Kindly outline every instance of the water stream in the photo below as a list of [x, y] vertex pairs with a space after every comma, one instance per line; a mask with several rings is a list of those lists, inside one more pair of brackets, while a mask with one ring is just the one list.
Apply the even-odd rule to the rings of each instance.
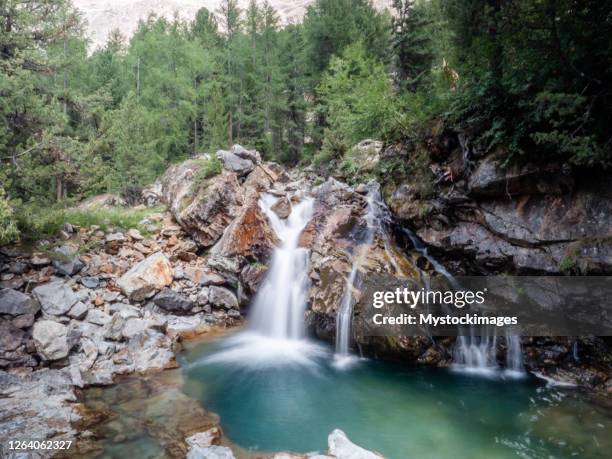
[[[476, 336], [471, 329], [468, 335], [458, 336], [453, 353], [453, 364], [455, 369], [469, 373], [487, 376], [498, 375], [499, 366], [497, 360], [497, 349], [498, 341], [495, 327], [489, 327], [486, 335]], [[512, 334], [506, 334], [506, 368], [502, 375], [514, 378], [525, 377], [525, 372], [520, 337]], [[411, 230], [404, 228], [404, 233], [411, 242], [415, 250], [428, 261], [436, 272], [446, 278], [453, 289], [461, 289], [459, 283], [445, 267], [430, 254], [428, 248]]]

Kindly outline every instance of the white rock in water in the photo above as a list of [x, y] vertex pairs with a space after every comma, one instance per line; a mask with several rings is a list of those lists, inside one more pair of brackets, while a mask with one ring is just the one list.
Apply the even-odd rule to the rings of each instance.
[[218, 427], [213, 427], [205, 431], [197, 433], [191, 436], [186, 439], [186, 443], [191, 447], [206, 448], [213, 445], [213, 442], [217, 441], [221, 438], [221, 433]]
[[336, 459], [380, 459], [384, 456], [369, 451], [358, 446], [351, 442], [343, 431], [336, 428], [328, 437], [329, 454]]
[[235, 459], [234, 455], [230, 448], [222, 446], [210, 446], [205, 448], [195, 447], [190, 448], [187, 455], [187, 459]]

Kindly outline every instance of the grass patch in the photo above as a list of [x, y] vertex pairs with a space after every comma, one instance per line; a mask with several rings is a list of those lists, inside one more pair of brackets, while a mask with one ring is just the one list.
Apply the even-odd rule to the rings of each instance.
[[194, 160], [194, 165], [197, 170], [194, 175], [194, 180], [193, 184], [195, 191], [205, 184], [206, 180], [221, 173], [223, 168], [221, 161], [215, 157], [211, 156], [209, 159], [201, 158]]
[[145, 217], [163, 209], [159, 208], [136, 209], [119, 207], [115, 208], [79, 209], [46, 208], [36, 207], [22, 207], [17, 215], [17, 222], [23, 241], [36, 241], [42, 239], [56, 237], [66, 222], [78, 228], [88, 228], [95, 225], [104, 231], [111, 229], [126, 230], [135, 228], [146, 234], [147, 230], [140, 223]]

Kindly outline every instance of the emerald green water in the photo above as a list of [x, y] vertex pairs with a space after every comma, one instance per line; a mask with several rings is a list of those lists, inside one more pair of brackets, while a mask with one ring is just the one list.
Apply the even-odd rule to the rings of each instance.
[[223, 341], [195, 346], [182, 355], [182, 364], [186, 382], [184, 389], [189, 396], [201, 400], [204, 406], [220, 415], [222, 428], [231, 441], [250, 451], [291, 451], [298, 452], [327, 451], [327, 435], [335, 428], [343, 429], [352, 441], [363, 447], [381, 452], [391, 459], [424, 458], [543, 458], [558, 457], [605, 458], [612, 449], [612, 423], [610, 410], [582, 399], [576, 391], [548, 388], [533, 379], [520, 380], [489, 379], [440, 370], [416, 370], [364, 359], [346, 369], [337, 369], [328, 350], [319, 348], [306, 359], [295, 364], [274, 359], [271, 364], [263, 364], [248, 354], [243, 361], [234, 352], [226, 356]]

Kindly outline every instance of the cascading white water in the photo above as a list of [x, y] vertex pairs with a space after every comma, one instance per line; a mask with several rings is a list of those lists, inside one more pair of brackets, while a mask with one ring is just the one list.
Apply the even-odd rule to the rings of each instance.
[[390, 217], [390, 213], [382, 198], [379, 183], [368, 183], [367, 206], [365, 218], [366, 228], [352, 257], [352, 268], [347, 280], [345, 288], [338, 311], [336, 322], [336, 362], [339, 367], [347, 366], [352, 360], [350, 354], [350, 344], [352, 332], [352, 320], [354, 301], [353, 292], [359, 288], [359, 269], [365, 255], [371, 248], [376, 232], [380, 231], [384, 246], [390, 261], [396, 271], [401, 273], [401, 269], [390, 249], [390, 240], [385, 227], [386, 222]]
[[283, 220], [270, 209], [277, 200], [273, 195], [265, 194], [260, 198], [260, 206], [281, 243], [280, 247], [275, 250], [273, 254], [269, 271], [264, 282], [255, 298], [250, 318], [251, 329], [265, 336], [280, 339], [299, 339], [303, 337], [304, 331], [304, 315], [306, 304], [306, 294], [308, 287], [308, 249], [298, 247], [300, 235], [312, 216], [313, 210], [313, 198], [305, 198], [299, 203], [293, 206], [292, 211], [288, 218]]
[[[491, 375], [499, 368], [496, 357], [497, 338], [495, 329], [491, 329], [489, 335], [475, 337], [472, 333], [468, 336], [458, 336], [453, 353], [453, 368], [472, 373]], [[520, 377], [525, 374], [520, 337], [508, 334], [506, 338], [506, 375], [513, 377]], [[431, 256], [427, 248], [412, 231], [404, 228], [404, 232], [417, 252], [429, 261], [435, 271], [445, 277], [453, 288], [460, 289], [460, 285], [444, 266]]]
[[203, 362], [232, 362], [239, 365], [257, 368], [287, 364], [307, 366], [316, 366], [316, 359], [325, 354], [324, 348], [304, 339], [306, 296], [309, 287], [308, 268], [309, 253], [307, 249], [299, 247], [299, 239], [302, 232], [312, 217], [314, 201], [311, 197], [303, 197], [299, 203], [293, 205], [289, 217], [284, 220], [278, 217], [271, 209], [278, 199], [270, 194], [263, 194], [258, 202], [281, 243], [273, 252], [269, 270], [253, 302], [248, 329], [226, 340], [221, 351], [206, 358]]
[[516, 335], [508, 334], [506, 336], [506, 371], [509, 376], [522, 377], [525, 373], [523, 361], [523, 356], [520, 337]]

